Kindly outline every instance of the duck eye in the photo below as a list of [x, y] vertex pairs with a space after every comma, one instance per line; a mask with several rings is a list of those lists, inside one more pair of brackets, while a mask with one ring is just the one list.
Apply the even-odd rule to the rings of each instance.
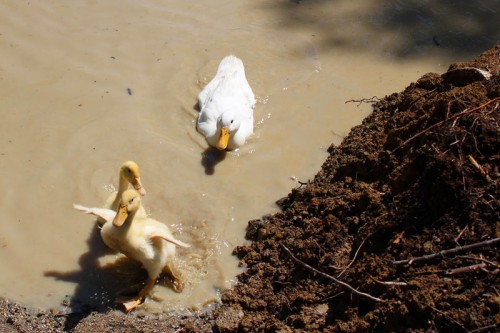
[[231, 122], [231, 125], [234, 121], [235, 120], [231, 120], [230, 124]]

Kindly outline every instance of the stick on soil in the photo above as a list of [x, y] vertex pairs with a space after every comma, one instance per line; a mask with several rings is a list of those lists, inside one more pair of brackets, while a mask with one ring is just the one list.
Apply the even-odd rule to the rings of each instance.
[[364, 243], [365, 243], [366, 239], [364, 239], [359, 246], [355, 253], [353, 258], [349, 264], [337, 275], [337, 278], [340, 278], [345, 272], [354, 262], [355, 261], [358, 254], [360, 250]]
[[283, 244], [280, 244], [281, 246], [288, 254], [292, 259], [292, 260], [306, 268], [326, 278], [331, 280], [340, 285], [348, 289], [354, 293], [360, 296], [365, 297], [378, 302], [384, 302], [386, 301], [381, 299], [359, 291], [348, 284], [344, 282], [339, 280], [332, 276], [322, 272], [316, 269], [302, 261], [294, 256], [290, 250]]
[[468, 245], [454, 248], [423, 256], [419, 257], [414, 257], [414, 258], [396, 261], [391, 262], [391, 264], [396, 266], [401, 265], [411, 264], [419, 262], [424, 262], [443, 257], [464, 252], [482, 247], [493, 246], [500, 243], [500, 238], [495, 238], [493, 239]]
[[481, 269], [488, 267], [486, 263], [479, 263], [481, 264], [477, 264], [464, 267], [454, 268], [456, 269], [451, 269], [445, 272], [446, 275], [454, 275], [459, 274], [468, 273]]
[[472, 164], [483, 176], [489, 182], [493, 181], [492, 180], [481, 165], [476, 161], [472, 155], [468, 155], [468, 158], [469, 160]]
[[[462, 111], [432, 125], [418, 133], [414, 135], [405, 141], [392, 151], [391, 150], [391, 154], [393, 154], [402, 147], [404, 146], [418, 137], [431, 130], [432, 129], [437, 127], [449, 121], [471, 113], [478, 111], [491, 104], [499, 100], [500, 100], [500, 97], [497, 97], [485, 103], [473, 108], [469, 108]], [[494, 109], [498, 109], [498, 103], [494, 108]]]

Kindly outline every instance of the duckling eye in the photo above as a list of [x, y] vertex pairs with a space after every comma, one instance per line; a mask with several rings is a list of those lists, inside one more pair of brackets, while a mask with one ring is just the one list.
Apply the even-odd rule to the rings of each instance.
[[130, 200], [130, 203], [133, 203], [136, 199], [136, 197], [132, 197]]
[[234, 121], [235, 120], [231, 120], [230, 124], [231, 122], [231, 125]]

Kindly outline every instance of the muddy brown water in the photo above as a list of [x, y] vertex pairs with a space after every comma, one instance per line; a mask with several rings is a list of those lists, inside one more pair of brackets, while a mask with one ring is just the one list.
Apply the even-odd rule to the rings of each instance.
[[[77, 291], [84, 302], [97, 307], [105, 290], [87, 287], [101, 283], [97, 265], [115, 261], [116, 254], [97, 255], [104, 251], [92, 218], [72, 210], [73, 203], [100, 207], [117, 184], [120, 163], [131, 158], [141, 166], [143, 184], [149, 192], [143, 201], [149, 215], [169, 225], [178, 238], [193, 245], [191, 249], [179, 251], [179, 263], [188, 284], [180, 295], [163, 286], [157, 286], [153, 294], [163, 301], [148, 301], [147, 308], [154, 311], [200, 307], [218, 297], [221, 289], [231, 286], [241, 269], [231, 253], [235, 246], [244, 243], [244, 230], [248, 221], [276, 211], [275, 202], [301, 181], [307, 181], [319, 170], [331, 142], [336, 144], [370, 112], [369, 106], [345, 102], [352, 99], [384, 95], [400, 89], [427, 71], [444, 72], [442, 65], [468, 57], [439, 46], [460, 36], [443, 22], [447, 7], [424, 11], [409, 1], [394, 1], [382, 8], [373, 0], [360, 5], [349, 1], [316, 2], [228, 1], [217, 0], [193, 2], [163, 1], [7, 2], [0, 4], [0, 110], [2, 117], [0, 124], [0, 265], [0, 295], [34, 307], [54, 308]], [[215, 73], [219, 61], [230, 52], [242, 59], [257, 100], [255, 134], [244, 147], [212, 165], [204, 159], [207, 144], [195, 129], [197, 94]], [[406, 22], [403, 13], [415, 14], [419, 28], [411, 32], [411, 39], [401, 31]], [[493, 11], [486, 1], [474, 9], [483, 14]], [[459, 29], [475, 31], [476, 27], [469, 23]], [[385, 30], [391, 23], [401, 29]], [[490, 42], [485, 36], [477, 45]]]

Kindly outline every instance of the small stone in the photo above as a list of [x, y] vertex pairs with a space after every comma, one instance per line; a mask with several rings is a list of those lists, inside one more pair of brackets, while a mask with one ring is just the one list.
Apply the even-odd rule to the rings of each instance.
[[477, 81], [488, 80], [491, 78], [491, 73], [487, 71], [472, 67], [466, 67], [460, 68], [452, 69], [447, 72], [442, 74], [442, 77], [445, 83], [451, 84], [457, 86], [463, 86]]

